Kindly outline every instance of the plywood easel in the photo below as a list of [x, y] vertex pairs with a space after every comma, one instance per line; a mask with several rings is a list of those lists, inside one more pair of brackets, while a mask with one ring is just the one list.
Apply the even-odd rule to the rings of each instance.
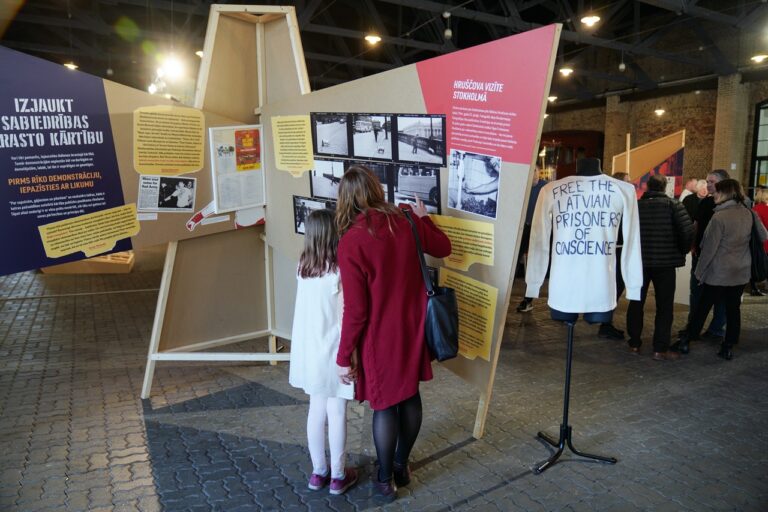
[[[264, 227], [252, 227], [198, 238], [169, 243], [157, 303], [141, 397], [149, 399], [156, 362], [161, 361], [268, 361], [272, 364], [289, 360], [289, 354], [279, 354], [274, 323], [272, 261], [272, 249], [265, 243]], [[294, 7], [213, 5], [211, 8], [194, 107], [249, 124], [256, 124], [265, 101], [310, 92]], [[264, 337], [269, 343], [267, 352], [203, 352], [207, 349]], [[277, 47], [288, 50], [290, 58], [275, 54], [268, 49]]]

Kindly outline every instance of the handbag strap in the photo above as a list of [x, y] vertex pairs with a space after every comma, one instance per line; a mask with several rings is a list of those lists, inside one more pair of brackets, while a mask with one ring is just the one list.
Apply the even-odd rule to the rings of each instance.
[[432, 296], [435, 294], [434, 287], [428, 273], [419, 235], [414, 222], [410, 215], [410, 211], [404, 209], [402, 210], [411, 226], [411, 229], [414, 235], [417, 250], [420, 262], [421, 270], [428, 296]]

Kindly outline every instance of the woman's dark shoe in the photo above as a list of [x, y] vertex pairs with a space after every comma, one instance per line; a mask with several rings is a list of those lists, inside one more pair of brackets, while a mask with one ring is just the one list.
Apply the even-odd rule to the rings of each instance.
[[733, 354], [732, 349], [728, 348], [724, 346], [721, 346], [720, 350], [717, 355], [722, 358], [726, 360], [732, 360], [733, 356]]
[[379, 481], [377, 477], [374, 477], [373, 482], [375, 487], [380, 495], [389, 501], [394, 501], [397, 497], [397, 493], [396, 495], [397, 488], [392, 478], [384, 482]]
[[395, 484], [398, 488], [407, 486], [411, 482], [409, 468], [407, 463], [402, 465], [397, 463], [393, 463], [393, 476]]

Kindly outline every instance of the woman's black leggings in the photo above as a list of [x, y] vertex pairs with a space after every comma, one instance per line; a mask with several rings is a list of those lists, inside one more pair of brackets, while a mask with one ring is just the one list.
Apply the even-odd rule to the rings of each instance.
[[374, 410], [372, 423], [373, 431], [373, 436], [379, 462], [379, 470], [378, 479], [383, 482], [392, 478], [393, 468], [393, 461], [399, 465], [405, 465], [418, 435], [422, 421], [422, 404], [419, 391], [415, 395], [399, 403], [382, 410]]

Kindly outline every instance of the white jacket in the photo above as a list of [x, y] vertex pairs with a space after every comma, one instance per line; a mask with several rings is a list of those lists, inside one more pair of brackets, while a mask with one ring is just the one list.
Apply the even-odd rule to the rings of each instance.
[[601, 174], [592, 176], [571, 176], [546, 184], [540, 192], [534, 211], [526, 271], [527, 297], [538, 297], [540, 288], [544, 281], [550, 259], [550, 233], [552, 238], [548, 305], [553, 309], [568, 313], [606, 312], [616, 308], [616, 245], [620, 226], [623, 234], [623, 249], [621, 259], [622, 275], [626, 285], [626, 298], [639, 301], [643, 281], [637, 201], [634, 185]]

